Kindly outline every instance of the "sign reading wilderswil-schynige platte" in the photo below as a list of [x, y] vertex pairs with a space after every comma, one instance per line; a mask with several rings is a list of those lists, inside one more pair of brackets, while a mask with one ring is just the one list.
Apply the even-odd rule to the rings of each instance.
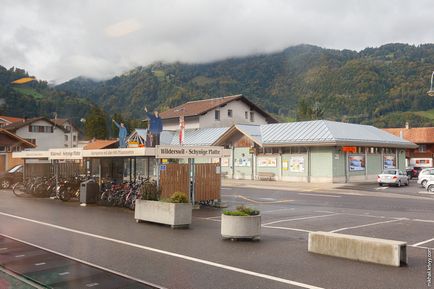
[[223, 157], [224, 148], [219, 146], [156, 146], [156, 158], [195, 158], [199, 157], [212, 158], [219, 158]]

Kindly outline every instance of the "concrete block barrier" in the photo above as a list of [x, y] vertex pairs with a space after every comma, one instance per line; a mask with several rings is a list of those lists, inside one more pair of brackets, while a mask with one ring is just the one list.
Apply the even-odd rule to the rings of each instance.
[[383, 239], [365, 237], [352, 235], [324, 232], [309, 232], [308, 249], [309, 252], [355, 260], [399, 267], [401, 264], [407, 264], [406, 242]]

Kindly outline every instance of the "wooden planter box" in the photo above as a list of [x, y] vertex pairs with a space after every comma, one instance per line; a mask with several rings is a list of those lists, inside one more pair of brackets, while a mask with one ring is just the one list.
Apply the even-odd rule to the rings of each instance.
[[135, 216], [136, 222], [146, 221], [151, 222], [169, 225], [173, 228], [180, 227], [187, 227], [191, 224], [192, 216], [192, 205], [189, 203], [171, 203], [156, 201], [141, 200], [137, 199], [135, 207]]
[[231, 216], [222, 214], [221, 219], [221, 234], [223, 238], [240, 239], [259, 239], [261, 231], [261, 215], [247, 216]]

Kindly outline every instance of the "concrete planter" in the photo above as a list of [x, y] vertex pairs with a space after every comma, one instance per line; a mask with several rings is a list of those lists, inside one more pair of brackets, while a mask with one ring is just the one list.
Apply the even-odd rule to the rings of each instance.
[[259, 239], [261, 231], [261, 215], [247, 216], [232, 216], [221, 214], [221, 234], [223, 238], [243, 239], [247, 238], [254, 239]]
[[192, 205], [189, 203], [172, 203], [156, 201], [142, 200], [137, 199], [135, 207], [135, 216], [136, 222], [145, 221], [152, 222], [169, 225], [173, 228], [180, 227], [187, 227], [191, 224], [192, 218]]

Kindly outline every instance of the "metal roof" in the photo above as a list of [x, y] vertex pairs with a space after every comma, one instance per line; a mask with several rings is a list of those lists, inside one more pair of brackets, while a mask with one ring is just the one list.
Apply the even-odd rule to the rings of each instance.
[[[211, 145], [216, 142], [217, 139], [222, 136], [225, 132], [229, 130], [229, 127], [222, 128], [213, 128], [191, 129], [186, 129], [184, 132], [184, 141], [183, 145]], [[160, 135], [160, 143], [163, 145], [179, 145], [179, 130], [177, 131], [162, 131]], [[147, 129], [137, 129], [127, 138], [129, 139], [136, 134], [142, 138], [145, 143], [147, 133]]]
[[262, 140], [261, 127], [258, 125], [236, 125], [235, 127], [240, 131], [249, 137], [255, 142], [259, 144], [263, 143], [262, 142]]
[[324, 144], [335, 145], [386, 146], [394, 147], [411, 148], [418, 147], [412, 143], [372, 126], [346, 123], [323, 120], [316, 121], [312, 121], [285, 123], [262, 125], [260, 127], [262, 138], [262, 145], [318, 145]]
[[345, 123], [323, 120], [312, 121], [285, 123], [258, 125], [237, 125], [234, 127], [250, 138], [256, 143], [261, 146], [322, 146], [328, 145], [369, 146], [396, 147], [401, 148], [413, 148], [417, 147], [415, 144], [395, 136], [373, 126]]

